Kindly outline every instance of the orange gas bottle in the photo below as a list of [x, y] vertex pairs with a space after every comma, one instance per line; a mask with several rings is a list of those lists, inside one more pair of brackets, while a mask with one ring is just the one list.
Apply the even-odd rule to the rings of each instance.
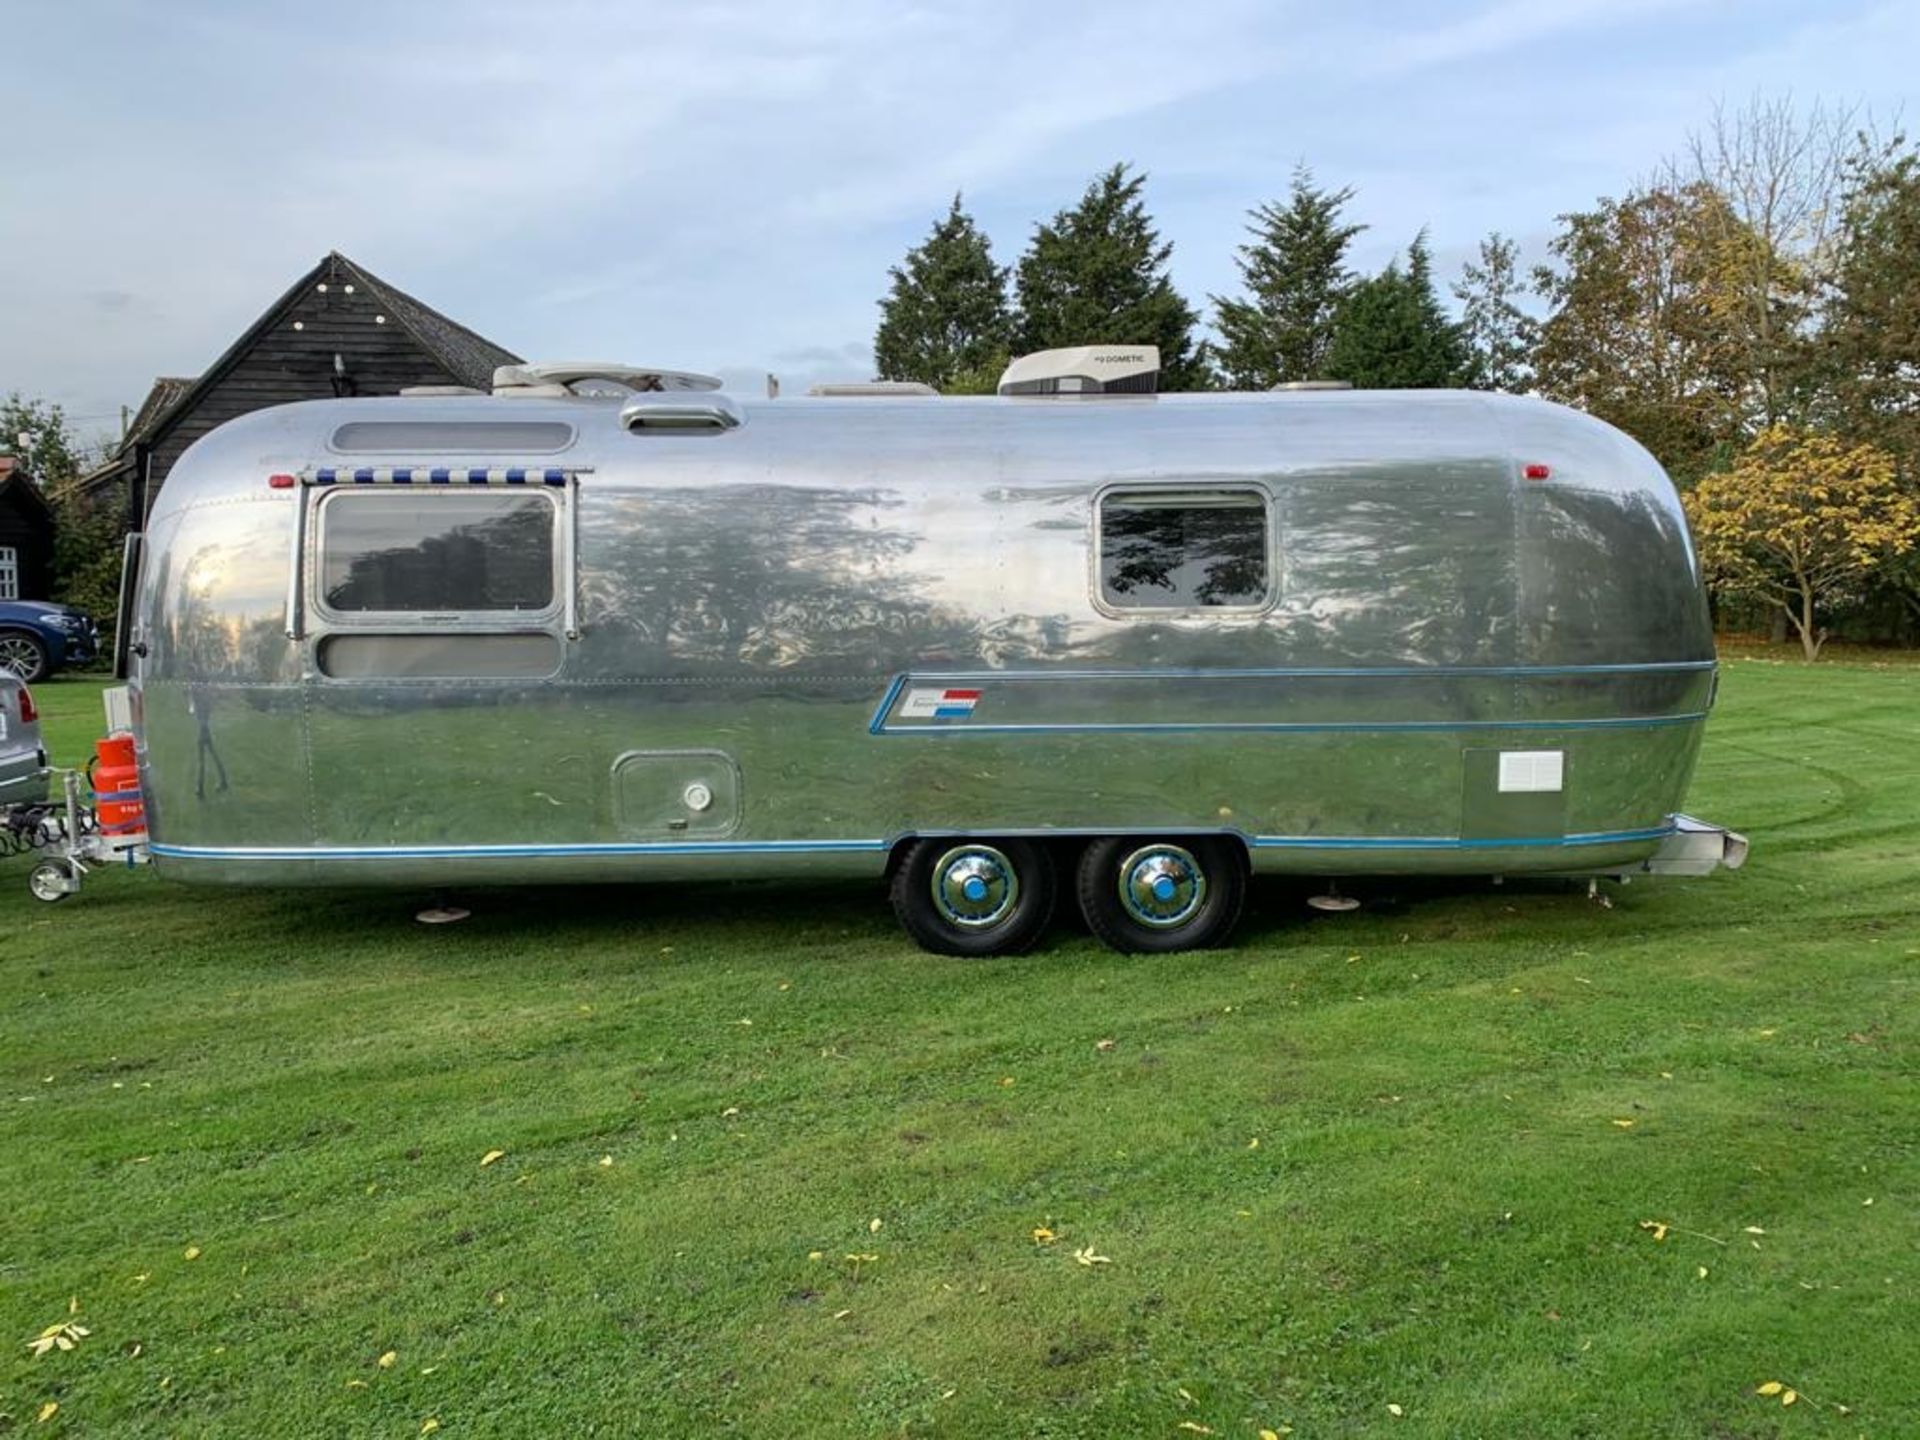
[[91, 776], [99, 832], [106, 835], [124, 835], [145, 831], [146, 825], [133, 737], [120, 733], [96, 741], [96, 759]]

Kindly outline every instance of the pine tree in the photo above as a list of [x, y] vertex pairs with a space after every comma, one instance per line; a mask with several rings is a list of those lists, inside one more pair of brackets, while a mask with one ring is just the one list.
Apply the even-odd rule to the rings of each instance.
[[1409, 248], [1405, 271], [1394, 261], [1383, 272], [1356, 285], [1341, 306], [1326, 363], [1326, 374], [1361, 388], [1439, 388], [1461, 384], [1470, 359], [1458, 325], [1447, 317], [1435, 293], [1425, 232], [1421, 233]]
[[1353, 195], [1351, 187], [1331, 192], [1315, 187], [1311, 171], [1302, 165], [1294, 171], [1287, 205], [1269, 202], [1249, 212], [1250, 242], [1239, 247], [1237, 263], [1247, 291], [1246, 299], [1212, 298], [1223, 343], [1219, 348], [1222, 367], [1234, 389], [1267, 389], [1277, 383], [1325, 378], [1324, 367], [1339, 307], [1354, 281], [1344, 262], [1350, 243], [1366, 226], [1341, 222], [1342, 211]]
[[1173, 245], [1160, 239], [1141, 198], [1146, 177], [1118, 163], [1090, 183], [1078, 204], [1038, 227], [1016, 270], [1019, 349], [1024, 352], [1088, 344], [1153, 344], [1159, 348], [1162, 390], [1207, 389], [1208, 369], [1192, 335], [1198, 316], [1173, 287], [1167, 271]]
[[1461, 332], [1469, 353], [1467, 382], [1471, 387], [1518, 394], [1529, 388], [1533, 376], [1531, 356], [1538, 337], [1538, 323], [1518, 305], [1516, 297], [1526, 292], [1517, 272], [1517, 244], [1495, 231], [1480, 243], [1478, 264], [1468, 261], [1451, 292], [1462, 304]]
[[882, 315], [874, 343], [877, 374], [881, 379], [919, 381], [947, 390], [957, 378], [1003, 367], [1011, 348], [1011, 320], [1006, 291], [1008, 270], [994, 263], [986, 236], [979, 230], [957, 193], [946, 216], [936, 223], [925, 242], [909, 252], [900, 266], [892, 267], [890, 293], [880, 303]]

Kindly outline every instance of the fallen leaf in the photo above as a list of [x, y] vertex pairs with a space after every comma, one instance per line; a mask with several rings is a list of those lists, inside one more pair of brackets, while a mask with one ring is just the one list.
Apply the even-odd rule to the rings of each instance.
[[1246, 1148], [1251, 1149], [1257, 1149], [1260, 1145], [1260, 1141], [1258, 1137], [1254, 1137], [1249, 1140]]
[[1633, 1128], [1637, 1122], [1633, 1119], [1629, 1118], [1615, 1118], [1611, 1123], [1618, 1128], [1627, 1129]]
[[1386, 1407], [1389, 1413], [1397, 1418], [1402, 1417], [1404, 1413], [1403, 1409], [1399, 1404], [1389, 1402]]
[[440, 1422], [435, 1418], [429, 1417], [422, 1422], [419, 1433], [424, 1435], [436, 1432], [440, 1427]]
[[80, 1313], [81, 1306], [77, 1296], [72, 1296], [69, 1301], [68, 1312], [71, 1316]]
[[812, 1262], [818, 1262], [824, 1258], [824, 1252], [817, 1250], [813, 1250], [808, 1253], [808, 1260]]
[[738, 1116], [740, 1113], [740, 1107], [736, 1106], [728, 1106], [722, 1113], [722, 1118], [729, 1118]]
[[610, 1168], [614, 1162], [611, 1154], [606, 1154], [600, 1159], [599, 1163], [602, 1168]]
[[47, 1401], [40, 1408], [37, 1415], [37, 1423], [44, 1423], [53, 1417], [60, 1409], [58, 1401]]
[[1210, 1435], [1214, 1433], [1211, 1428], [1190, 1420], [1179, 1422], [1178, 1428], [1195, 1434]]
[[397, 1363], [397, 1352], [390, 1350], [380, 1355], [376, 1362], [377, 1366], [382, 1369], [390, 1369]]
[[1116, 1046], [1116, 1041], [1111, 1038], [1104, 1038], [1096, 1042], [1095, 1047], [1096, 1051], [1103, 1052], [1111, 1052]]
[[998, 1083], [1003, 1087], [1009, 1087], [1013, 1086], [1015, 1082], [1014, 1077], [1010, 1076], [1004, 1076]]
[[479, 1163], [482, 1168], [489, 1166], [503, 1158], [506, 1153], [502, 1150], [494, 1149], [485, 1153]]
[[852, 1313], [850, 1309], [844, 1309], [835, 1312], [832, 1318], [837, 1321], [846, 1318]]
[[1102, 1265], [1111, 1263], [1110, 1257], [1097, 1254], [1091, 1245], [1074, 1251], [1074, 1259], [1080, 1264], [1084, 1266]]
[[1762, 1396], [1770, 1396], [1778, 1394], [1785, 1388], [1781, 1381], [1767, 1381], [1756, 1387], [1755, 1393]]
[[868, 1227], [870, 1233], [878, 1233], [883, 1227], [883, 1221], [877, 1217], [870, 1220]]
[[1176, 1393], [1182, 1400], [1188, 1404], [1195, 1403], [1194, 1397], [1183, 1387], [1176, 1387]]
[[194, 1261], [201, 1257], [201, 1249], [197, 1246], [188, 1246], [183, 1253], [183, 1258], [187, 1261]]
[[1035, 1244], [1046, 1245], [1054, 1243], [1057, 1238], [1056, 1233], [1044, 1226], [1034, 1228], [1031, 1233]]
[[1640, 1224], [1641, 1229], [1651, 1231], [1656, 1242], [1665, 1240], [1671, 1226], [1667, 1223], [1649, 1220], [1643, 1220]]
[[352, 1378], [345, 1382], [346, 1388], [350, 1388], [363, 1389], [367, 1388], [367, 1382], [362, 1379], [356, 1378]]
[[1798, 1392], [1791, 1388], [1786, 1388], [1781, 1395], [1781, 1402], [1783, 1406], [1789, 1406], [1797, 1402], [1799, 1398]]
[[1702, 1265], [1697, 1267], [1697, 1278], [1701, 1280], [1708, 1278], [1709, 1272], [1708, 1267]]
[[1762, 1228], [1758, 1226], [1748, 1226], [1744, 1228], [1744, 1233], [1752, 1235], [1765, 1235], [1767, 1232]]

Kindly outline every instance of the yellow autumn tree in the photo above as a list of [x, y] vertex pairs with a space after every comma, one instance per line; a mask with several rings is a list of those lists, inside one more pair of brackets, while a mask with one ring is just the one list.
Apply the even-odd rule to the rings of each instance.
[[1850, 443], [1830, 434], [1775, 424], [1759, 433], [1729, 470], [1705, 477], [1684, 499], [1706, 574], [1716, 585], [1780, 606], [1800, 638], [1807, 660], [1816, 660], [1828, 634], [1820, 619], [1878, 569], [1920, 544], [1920, 503], [1902, 488], [1894, 458], [1874, 445]]

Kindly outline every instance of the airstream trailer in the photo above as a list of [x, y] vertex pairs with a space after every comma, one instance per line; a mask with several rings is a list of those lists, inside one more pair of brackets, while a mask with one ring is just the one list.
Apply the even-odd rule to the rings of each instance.
[[732, 398], [698, 377], [518, 370], [496, 392], [319, 401], [261, 411], [223, 425], [187, 452], [157, 499], [133, 591], [128, 682], [154, 864], [184, 882], [369, 886], [883, 876], [908, 933], [938, 953], [999, 954], [1032, 945], [1065, 889], [1101, 938], [1123, 950], [1173, 950], [1217, 943], [1236, 919], [1249, 872], [1622, 875], [1737, 864], [1745, 842], [1679, 813], [1715, 687], [1715, 657], [1698, 570], [1673, 485], [1637, 443], [1586, 415], [1533, 399], [1444, 392], [1142, 393], [1138, 348], [1098, 365], [1027, 363], [1001, 397]]

